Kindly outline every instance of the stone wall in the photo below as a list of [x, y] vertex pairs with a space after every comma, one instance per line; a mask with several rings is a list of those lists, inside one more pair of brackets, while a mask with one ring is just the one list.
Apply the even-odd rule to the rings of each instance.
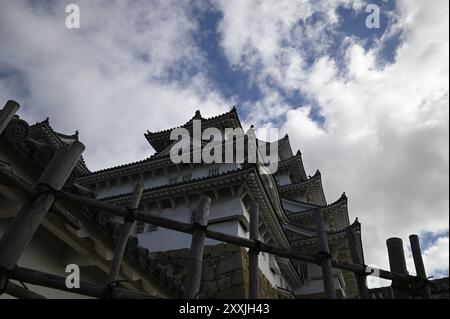
[[[278, 299], [277, 289], [273, 287], [269, 281], [259, 269], [259, 281], [258, 294], [258, 298], [263, 299]], [[248, 278], [249, 278], [248, 271], [248, 254], [246, 250], [242, 248], [242, 260], [244, 275], [244, 286], [246, 290], [246, 295], [248, 295], [248, 289], [249, 285]]]
[[[200, 288], [199, 298], [218, 298], [222, 299], [233, 298], [247, 298], [248, 294], [248, 255], [246, 250], [237, 246], [226, 244], [219, 244], [212, 246], [205, 246], [203, 260], [201, 290]], [[188, 274], [187, 266], [189, 254], [189, 249], [182, 249], [172, 251], [151, 253], [152, 257], [165, 268], [170, 268], [175, 281], [179, 281], [183, 282]], [[271, 285], [264, 275], [260, 271], [259, 276], [259, 298], [277, 298], [277, 291]]]

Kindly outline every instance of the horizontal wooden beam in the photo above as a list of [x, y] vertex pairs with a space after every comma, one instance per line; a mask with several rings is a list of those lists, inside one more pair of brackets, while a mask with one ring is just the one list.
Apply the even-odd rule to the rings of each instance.
[[45, 297], [39, 294], [25, 288], [10, 281], [6, 285], [4, 293], [17, 298], [22, 299], [46, 299]]
[[104, 284], [100, 284], [82, 281], [81, 280], [79, 288], [68, 288], [66, 285], [66, 279], [65, 277], [47, 273], [30, 269], [20, 267], [16, 267], [8, 273], [10, 279], [18, 280], [27, 283], [65, 291], [77, 294], [98, 298], [103, 298], [106, 296], [116, 299], [154, 299], [158, 298], [140, 292], [116, 287], [111, 287], [107, 290]]
[[[255, 240], [230, 235], [207, 229], [205, 232], [206, 237], [227, 243], [252, 249], [258, 248], [263, 252], [269, 253], [278, 256], [315, 264], [319, 264], [315, 256], [302, 255], [294, 253], [289, 250], [276, 247], [255, 241]], [[58, 196], [61, 199], [104, 212], [123, 217], [127, 216], [128, 212], [127, 208], [90, 198], [62, 191]], [[138, 210], [134, 216], [136, 220], [155, 225], [180, 232], [192, 234], [194, 229], [193, 225], [142, 212]], [[376, 270], [372, 274], [388, 280], [398, 280], [410, 282], [415, 282], [420, 279], [414, 276], [395, 273], [380, 269], [370, 268]], [[334, 268], [361, 274], [365, 274], [366, 270], [366, 266], [350, 263], [342, 263], [332, 259], [331, 263]]]

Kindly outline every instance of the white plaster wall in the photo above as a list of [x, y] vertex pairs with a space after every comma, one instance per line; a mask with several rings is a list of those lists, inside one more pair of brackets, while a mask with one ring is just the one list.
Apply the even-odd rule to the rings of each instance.
[[[270, 254], [262, 253], [260, 253], [258, 259], [259, 267], [262, 272], [271, 284], [275, 287], [279, 287], [287, 289], [291, 289], [291, 287], [287, 284], [286, 280], [284, 280], [280, 274], [273, 272], [270, 268]], [[275, 259], [275, 264], [279, 267]]]
[[[320, 277], [320, 279], [313, 280], [305, 282], [305, 284], [299, 288], [294, 291], [296, 295], [304, 295], [315, 294], [324, 292], [325, 288], [324, 287], [323, 281]], [[336, 290], [341, 289], [342, 289], [340, 281], [337, 275], [333, 279], [334, 286]]]
[[279, 186], [281, 186], [291, 184], [291, 181], [287, 173], [285, 174], [283, 174], [277, 175], [276, 179]]
[[[71, 249], [52, 234], [41, 226], [38, 230], [24, 253], [21, 257], [18, 263], [19, 266], [33, 269], [62, 276], [66, 276], [65, 267], [60, 260], [64, 253]], [[25, 284], [29, 289], [48, 298], [57, 299], [80, 299], [91, 298], [85, 296], [58, 290], [29, 284]], [[99, 270], [93, 267], [80, 267], [80, 280], [95, 282], [104, 282], [106, 275]], [[11, 219], [0, 219], [0, 236], [2, 235]], [[13, 298], [9, 296], [1, 295], [0, 298]]]
[[[158, 230], [153, 232], [145, 232], [137, 235], [141, 245], [152, 251], [166, 251], [186, 248], [190, 248], [191, 240], [191, 235], [182, 233], [159, 227]], [[249, 221], [249, 213], [245, 208], [240, 198], [226, 198], [218, 200], [213, 199], [211, 205], [209, 220], [234, 215], [244, 215]], [[170, 208], [164, 209], [160, 212], [153, 210], [148, 213], [157, 214], [163, 217], [190, 224], [192, 211], [197, 207], [197, 203], [192, 203], [190, 208], [180, 204], [174, 209]], [[237, 220], [233, 220], [210, 225], [209, 229], [228, 234], [248, 238], [249, 234]], [[272, 285], [290, 289], [280, 275], [272, 272], [270, 268], [269, 260], [269, 256], [259, 255], [259, 266], [261, 270]], [[133, 183], [128, 183], [123, 185], [115, 185], [110, 188], [105, 188], [98, 192], [98, 198], [132, 192], [133, 187]], [[179, 181], [181, 181], [183, 175], [192, 174], [192, 179], [207, 177], [209, 174], [209, 169], [217, 164], [213, 164], [190, 170], [185, 170], [179, 173]], [[153, 178], [148, 178], [144, 180], [144, 184], [145, 188], [149, 188], [169, 184], [169, 176], [164, 175]], [[236, 163], [224, 163], [219, 165], [219, 175], [241, 167]], [[219, 242], [207, 238], [204, 244], [209, 245], [219, 244]], [[287, 174], [283, 179], [286, 183], [290, 183]]]
[[[309, 280], [307, 280], [303, 286], [296, 290], [296, 294], [312, 294], [319, 293], [324, 291], [324, 287], [322, 277], [322, 271], [321, 266], [313, 264], [307, 263], [308, 269]], [[342, 288], [341, 283], [339, 279], [339, 273], [333, 270], [333, 276], [334, 288], [338, 289]]]
[[299, 203], [294, 203], [294, 202], [283, 199], [282, 200], [282, 204], [285, 210], [287, 211], [297, 213], [295, 212], [304, 211], [309, 209], [312, 207], [307, 205]]
[[249, 234], [248, 230], [243, 227], [241, 223], [238, 223], [238, 236], [241, 237], [245, 238], [249, 238]]
[[[138, 234], [139, 243], [151, 252], [175, 250], [179, 249], [190, 248], [192, 235], [179, 232], [160, 227], [159, 226], [157, 231]], [[211, 206], [210, 215], [210, 219], [222, 217], [229, 215], [243, 214], [244, 210], [241, 203], [240, 199], [234, 198], [233, 199], [213, 201]], [[216, 223], [208, 226], [209, 229], [227, 234], [248, 238], [249, 234], [242, 226], [237, 219], [231, 221]], [[286, 280], [283, 280], [280, 275], [272, 272], [270, 268], [270, 256], [261, 254], [259, 256], [259, 267], [268, 280], [274, 287], [278, 286], [289, 289], [291, 288], [287, 286]], [[178, 207], [176, 210], [166, 209], [161, 213], [161, 216], [183, 222], [190, 222], [190, 218], [192, 209], [185, 207]], [[220, 242], [207, 238], [204, 245], [212, 245], [219, 244]]]
[[[148, 177], [143, 180], [144, 188], [148, 189], [164, 185], [169, 185], [169, 178], [172, 177], [178, 176], [178, 182], [182, 182], [182, 177], [186, 175], [191, 174], [193, 179], [205, 178], [209, 176], [209, 169], [217, 166], [217, 163], [196, 168], [193, 170], [189, 169], [183, 170], [179, 173], [175, 173], [168, 175], [159, 175], [154, 178]], [[105, 186], [97, 190], [97, 198], [103, 198], [121, 194], [132, 193], [135, 182], [129, 182], [128, 180], [124, 184], [121, 180], [124, 178], [122, 176], [118, 181], [116, 180], [114, 185], [110, 186], [112, 187]], [[219, 170], [219, 174], [222, 174], [240, 167], [239, 163], [224, 163], [218, 165]]]
[[[157, 231], [148, 233], [143, 233], [138, 235], [139, 243], [151, 252], [175, 250], [179, 249], [190, 248], [192, 237], [192, 235], [179, 232], [160, 227], [159, 226]], [[209, 224], [208, 229], [236, 236], [238, 231], [238, 221], [229, 221], [210, 225]], [[221, 242], [207, 238], [205, 241], [205, 245], [215, 245], [221, 243]]]
[[[191, 235], [182, 233], [159, 227], [156, 232], [146, 232], [137, 235], [140, 243], [151, 251], [165, 251], [186, 248], [190, 248], [191, 239]], [[243, 215], [243, 209], [240, 199], [236, 198], [227, 198], [212, 201], [209, 217], [209, 221], [217, 218], [221, 218], [233, 215]], [[196, 208], [198, 203], [192, 203], [190, 208], [183, 205], [179, 205], [174, 209], [170, 208], [164, 209], [158, 214], [162, 217], [190, 224], [192, 213]], [[208, 227], [213, 230], [236, 236], [239, 235], [239, 221], [235, 220], [212, 224]], [[208, 239], [204, 242], [208, 245], [216, 244], [219, 242]]]

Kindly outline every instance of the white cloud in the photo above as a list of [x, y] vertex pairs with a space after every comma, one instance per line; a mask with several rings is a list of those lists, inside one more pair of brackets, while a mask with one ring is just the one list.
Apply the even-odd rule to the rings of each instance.
[[[449, 236], [439, 236], [436, 240], [432, 242], [430, 246], [425, 249], [422, 248], [422, 255], [424, 264], [427, 272], [427, 276], [434, 274], [436, 275], [433, 277], [440, 277], [444, 275], [448, 275], [449, 269], [448, 265], [449, 255]], [[407, 265], [411, 273], [416, 274], [415, 270], [414, 263], [410, 249], [408, 245], [407, 258]]]
[[[332, 39], [340, 22], [336, 10], [341, 4], [362, 11], [363, 1], [233, 1], [214, 1], [223, 14], [219, 27], [222, 48], [233, 68], [246, 71], [264, 95], [256, 104], [243, 101], [243, 108], [249, 115], [243, 122], [263, 126], [278, 125], [289, 135], [294, 147], [302, 150], [306, 168], [311, 172], [321, 169], [328, 201], [334, 201], [344, 190], [349, 195], [350, 215], [359, 217], [363, 227], [366, 261], [387, 268], [386, 238], [396, 235], [404, 239], [411, 233], [448, 231], [448, 157], [449, 66], [448, 1], [442, 0], [431, 5], [423, 1], [397, 1], [398, 11], [390, 16], [394, 22], [374, 48], [365, 51], [361, 39], [353, 37], [342, 38], [343, 61], [335, 59], [329, 51]], [[3, 100], [15, 98], [23, 105], [20, 115], [32, 122], [50, 116], [52, 125], [59, 131], [69, 133], [78, 129], [87, 147], [85, 157], [90, 168], [96, 169], [141, 159], [151, 152], [142, 134], [148, 129], [154, 131], [181, 124], [192, 116], [195, 109], [201, 109], [204, 115], [214, 115], [229, 109], [235, 101], [226, 100], [201, 70], [205, 67], [205, 55], [195, 44], [194, 37], [199, 28], [188, 5], [165, 1], [79, 1], [81, 12], [81, 30], [69, 30], [64, 27], [65, 15], [63, 3], [57, 2], [2, 1], [0, 13], [0, 68], [10, 74], [0, 74], [0, 96]], [[403, 32], [402, 43], [397, 52], [395, 63], [379, 65], [377, 60], [383, 43], [399, 31]], [[426, 254], [426, 262], [433, 271], [448, 267], [448, 260], [442, 259], [445, 241], [436, 243]], [[282, 93], [291, 93], [298, 90], [308, 99], [307, 105], [293, 105], [285, 100]], [[311, 54], [318, 60], [310, 67], [306, 61]], [[320, 125], [315, 119], [317, 113], [325, 119]], [[323, 17], [315, 21], [310, 20], [316, 13]]]
[[[449, 109], [448, 80], [448, 2], [440, 1], [430, 5], [421, 1], [398, 1], [395, 17], [389, 16], [396, 23], [390, 26], [384, 37], [369, 50], [363, 48], [362, 41], [354, 37], [343, 38], [344, 61], [337, 61], [325, 49], [328, 41], [324, 31], [332, 29], [340, 21], [336, 18], [314, 27], [299, 27], [297, 21], [318, 12], [334, 18], [338, 1], [324, 8], [314, 7], [311, 3], [288, 2], [290, 15], [284, 20], [282, 10], [266, 10], [272, 3], [254, 2], [238, 9], [229, 0], [221, 4], [225, 15], [221, 27], [224, 49], [232, 63], [245, 63], [265, 95], [257, 104], [246, 104], [250, 116], [262, 123], [273, 123], [275, 113], [286, 117], [281, 130], [288, 132], [294, 145], [302, 150], [306, 168], [312, 171], [320, 167], [328, 200], [333, 201], [345, 190], [350, 197], [350, 215], [359, 217], [362, 222], [366, 261], [388, 269], [385, 239], [396, 236], [406, 239], [412, 233], [448, 231], [448, 175], [448, 113]], [[379, 64], [377, 59], [384, 42], [400, 30], [404, 33], [393, 64]], [[298, 89], [315, 103], [311, 106], [288, 105], [274, 89], [288, 91]], [[448, 260], [438, 258], [431, 262], [430, 271], [448, 267]], [[306, 52], [312, 50], [318, 59], [311, 68], [303, 63]], [[320, 126], [312, 114], [314, 108], [326, 120]], [[307, 35], [307, 41], [299, 41], [295, 34], [302, 36]], [[442, 255], [443, 244], [435, 248]], [[297, 10], [298, 3], [305, 10]], [[268, 79], [273, 80], [272, 85], [266, 83]]]
[[[449, 237], [440, 237], [435, 243], [435, 244], [424, 251], [424, 263], [428, 269], [428, 274], [442, 273], [446, 273], [448, 277], [449, 270], [448, 266], [449, 256]], [[443, 267], [443, 265], [447, 265], [447, 267]]]
[[[78, 1], [81, 11], [81, 29], [66, 29], [64, 24], [66, 16], [64, 4], [59, 2], [47, 4], [43, 2], [4, 1], [0, 13], [0, 38], [3, 44], [0, 48], [0, 67], [13, 74], [20, 74], [22, 83], [29, 91], [29, 96], [25, 97], [7, 80], [0, 80], [0, 92], [3, 99], [17, 99], [23, 106], [20, 114], [30, 121], [39, 121], [50, 115], [50, 123], [57, 130], [70, 133], [78, 129], [82, 140], [88, 146], [84, 156], [90, 169], [104, 168], [113, 165], [141, 159], [149, 155], [151, 150], [143, 135], [147, 129], [155, 131], [178, 125], [193, 116], [196, 109], [202, 108], [205, 115], [214, 115], [229, 109], [233, 101], [225, 101], [201, 72], [189, 72], [195, 67], [200, 68], [204, 61], [203, 53], [194, 44], [193, 36], [198, 26], [190, 11], [190, 7], [166, 1]], [[173, 72], [177, 73], [176, 81], [172, 81]]]

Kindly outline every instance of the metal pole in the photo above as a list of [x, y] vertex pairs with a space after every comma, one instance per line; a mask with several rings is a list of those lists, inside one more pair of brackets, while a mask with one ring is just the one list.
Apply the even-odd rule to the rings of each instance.
[[[257, 299], [258, 297], [259, 280], [258, 275], [258, 266], [259, 250], [250, 248], [248, 253], [249, 259], [249, 299]], [[257, 241], [259, 240], [259, 230], [258, 232], [259, 224], [259, 212], [257, 203], [252, 203], [250, 210], [250, 239]]]
[[322, 272], [326, 298], [331, 299], [336, 299], [336, 294], [333, 281], [333, 271], [331, 262], [331, 258], [326, 231], [323, 218], [322, 209], [318, 208], [315, 213], [317, 232], [319, 243], [319, 254], [324, 255], [321, 259]]
[[195, 230], [193, 231], [189, 261], [189, 270], [186, 282], [186, 286], [184, 292], [183, 297], [189, 299], [194, 299], [198, 298], [199, 290], [200, 292], [201, 279], [203, 256], [205, 236], [205, 229], [207, 225], [211, 202], [211, 198], [202, 195], [199, 202], [198, 209], [195, 213]]
[[[131, 234], [135, 227], [135, 223], [134, 219], [124, 219], [123, 230], [119, 241], [116, 246], [112, 263], [112, 266], [108, 275], [107, 282], [108, 287], [115, 282], [118, 278], [121, 264], [125, 251], [128, 240]], [[144, 189], [143, 183], [139, 182], [135, 186], [131, 201], [128, 207], [132, 211], [137, 209], [139, 205], [140, 199]]]
[[[390, 268], [392, 272], [404, 274], [408, 274], [405, 258], [402, 239], [398, 238], [389, 238], [386, 242], [388, 250]], [[410, 299], [409, 284], [396, 280], [392, 280], [391, 286], [393, 291], [393, 295], [394, 299]]]
[[[425, 280], [427, 279], [426, 273], [423, 261], [420, 244], [418, 235], [414, 234], [413, 234], [409, 236], [410, 243], [416, 271], [417, 276], [422, 279]], [[422, 290], [423, 297], [427, 299], [431, 299], [432, 297], [430, 288], [427, 282], [424, 282], [424, 286]]]

